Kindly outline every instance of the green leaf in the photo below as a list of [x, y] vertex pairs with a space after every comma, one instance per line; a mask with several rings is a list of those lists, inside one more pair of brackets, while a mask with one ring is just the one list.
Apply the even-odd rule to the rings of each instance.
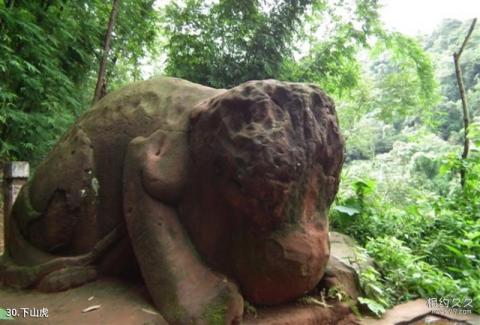
[[352, 216], [356, 214], [359, 214], [360, 212], [358, 209], [354, 208], [355, 207], [336, 205], [333, 209], [345, 214]]
[[456, 248], [452, 246], [447, 244], [443, 244], [443, 246], [452, 252], [456, 255], [460, 257], [463, 257], [464, 255], [461, 251]]
[[0, 308], [0, 320], [13, 320], [13, 318], [12, 317], [8, 315], [6, 310], [2, 308]]
[[385, 308], [382, 305], [374, 300], [368, 298], [362, 297], [358, 297], [358, 301], [362, 304], [366, 305], [368, 309], [372, 312], [378, 317], [379, 317], [386, 312]]

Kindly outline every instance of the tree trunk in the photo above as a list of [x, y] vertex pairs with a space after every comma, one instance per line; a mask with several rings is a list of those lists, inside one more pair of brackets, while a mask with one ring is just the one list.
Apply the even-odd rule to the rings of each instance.
[[114, 0], [113, 3], [111, 14], [109, 19], [108, 26], [105, 36], [103, 50], [101, 58], [100, 63], [99, 71], [96, 86], [94, 96], [92, 104], [94, 104], [106, 94], [106, 88], [107, 82], [105, 77], [106, 71], [106, 67], [108, 59], [108, 54], [110, 49], [110, 45], [112, 33], [115, 23], [116, 18], [118, 14], [120, 4], [120, 0]]
[[[467, 159], [469, 151], [469, 146], [468, 129], [470, 122], [469, 113], [466, 95], [463, 79], [462, 72], [460, 65], [460, 58], [465, 46], [467, 43], [474, 29], [477, 19], [475, 18], [472, 22], [469, 30], [458, 52], [454, 52], [453, 56], [457, 81], [462, 104], [464, 127], [464, 147], [462, 155], [462, 160], [464, 161]], [[465, 186], [466, 172], [465, 168], [462, 163], [460, 171], [461, 183], [462, 189]]]

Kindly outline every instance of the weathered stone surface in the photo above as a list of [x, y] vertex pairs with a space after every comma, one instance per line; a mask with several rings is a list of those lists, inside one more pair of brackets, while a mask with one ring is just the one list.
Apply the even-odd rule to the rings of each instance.
[[355, 302], [361, 294], [361, 289], [359, 281], [359, 274], [360, 270], [372, 264], [371, 261], [359, 261], [355, 253], [355, 242], [347, 235], [335, 232], [330, 232], [331, 255], [327, 264], [325, 275], [322, 280], [319, 286], [327, 289], [334, 288], [339, 288], [347, 294]]
[[30, 169], [29, 167], [29, 163], [24, 161], [10, 161], [12, 162], [7, 162], [4, 166], [3, 176], [5, 179], [20, 178], [28, 178]]
[[168, 322], [175, 323], [239, 323], [243, 310], [242, 295], [255, 304], [271, 305], [293, 300], [313, 288], [324, 274], [329, 254], [328, 233], [328, 209], [337, 191], [343, 155], [343, 140], [340, 134], [333, 102], [315, 86], [269, 80], [248, 82], [229, 90], [218, 90], [175, 79], [164, 78], [134, 84], [106, 96], [77, 121], [38, 168], [33, 178], [23, 189], [14, 207], [6, 236], [6, 253], [0, 263], [0, 280], [11, 286], [56, 291], [85, 283], [105, 274], [141, 275], [155, 304]]
[[[249, 301], [259, 304], [274, 304], [290, 300], [310, 290], [321, 279], [329, 255], [328, 240], [328, 209], [338, 188], [340, 166], [342, 161], [343, 141], [339, 133], [333, 103], [315, 86], [274, 82], [248, 82], [206, 102], [196, 109], [192, 118], [190, 142], [192, 153], [189, 170], [203, 172], [190, 174], [184, 201], [180, 205], [184, 222], [196, 247], [211, 265], [237, 279], [243, 293]], [[205, 227], [204, 224], [212, 224], [216, 227]]]
[[0, 255], [3, 251], [4, 243], [5, 240], [4, 235], [6, 231], [3, 226], [8, 223], [8, 219], [10, 215], [12, 207], [22, 187], [26, 182], [29, 176], [30, 169], [29, 167], [29, 163], [24, 161], [11, 161], [6, 163], [0, 176], [2, 180], [3, 203], [2, 212], [0, 212]]

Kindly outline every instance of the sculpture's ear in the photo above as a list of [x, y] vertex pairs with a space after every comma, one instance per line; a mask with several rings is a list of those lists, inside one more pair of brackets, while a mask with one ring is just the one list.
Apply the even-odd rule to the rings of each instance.
[[[187, 178], [187, 167], [188, 151], [186, 133], [179, 131], [167, 131], [159, 129], [147, 138], [141, 137], [137, 137], [130, 142], [126, 159], [133, 160], [128, 162], [129, 166], [137, 165], [142, 184], [148, 194], [157, 199], [163, 202], [172, 204], [177, 202], [181, 195]], [[133, 180], [126, 179], [123, 181], [128, 182]]]

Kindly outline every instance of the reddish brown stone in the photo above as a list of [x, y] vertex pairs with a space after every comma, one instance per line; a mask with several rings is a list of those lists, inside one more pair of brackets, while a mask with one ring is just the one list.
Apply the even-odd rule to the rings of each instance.
[[229, 90], [217, 90], [177, 79], [164, 78], [133, 84], [106, 96], [78, 120], [38, 168], [33, 178], [22, 190], [9, 220], [5, 254], [0, 261], [0, 281], [21, 288], [39, 288], [43, 290], [61, 290], [90, 281], [103, 274], [133, 273], [138, 268], [153, 300], [167, 321], [174, 323], [239, 323], [243, 309], [242, 295], [255, 304], [272, 305], [293, 300], [315, 287], [324, 273], [329, 254], [328, 231], [328, 210], [338, 189], [339, 175], [343, 159], [343, 140], [339, 130], [333, 102], [316, 86], [270, 80], [248, 82]]
[[322, 276], [329, 256], [328, 235], [328, 209], [338, 189], [339, 175], [343, 157], [343, 140], [339, 131], [333, 103], [324, 93], [314, 86], [281, 82], [270, 80], [248, 82], [201, 104], [194, 112], [190, 128], [190, 145], [192, 151], [189, 170], [190, 174], [185, 197], [181, 205], [181, 216], [197, 248], [210, 264], [237, 279], [243, 293], [249, 301], [259, 304], [275, 304], [291, 300], [312, 289]]

